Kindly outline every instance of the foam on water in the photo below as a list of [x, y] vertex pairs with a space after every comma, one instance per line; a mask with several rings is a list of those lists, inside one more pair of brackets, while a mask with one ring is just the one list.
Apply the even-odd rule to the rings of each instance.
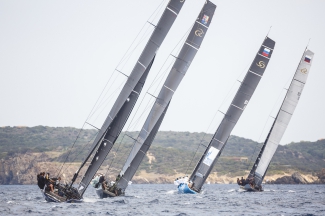
[[98, 199], [94, 198], [84, 198], [83, 201], [87, 203], [94, 203], [98, 201]]
[[176, 190], [170, 190], [165, 193], [167, 194], [174, 194], [178, 191]]
[[[84, 202], [71, 204], [69, 203], [49, 203], [39, 199], [40, 195], [36, 185], [28, 186], [20, 185], [0, 186], [0, 215], [23, 215], [27, 213], [34, 215], [49, 215], [53, 216], [70, 215], [178, 215], [285, 215], [324, 215], [325, 185], [266, 185], [268, 192], [252, 193], [242, 193], [241, 190], [236, 190], [234, 185], [212, 184], [205, 186], [205, 193], [197, 194], [177, 194], [174, 184], [156, 185], [140, 185], [134, 184], [126, 190], [126, 196], [102, 199], [97, 198], [95, 190], [89, 187], [84, 195]], [[243, 202], [243, 200], [249, 200], [249, 202]]]

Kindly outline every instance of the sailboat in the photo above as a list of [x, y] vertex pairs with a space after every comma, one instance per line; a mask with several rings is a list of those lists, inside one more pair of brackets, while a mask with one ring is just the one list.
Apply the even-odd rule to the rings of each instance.
[[[170, 0], [166, 7], [151, 36], [140, 56], [115, 102], [92, 144], [91, 148], [83, 162], [74, 175], [69, 185], [57, 185], [58, 192], [56, 193], [43, 190], [42, 193], [47, 201], [58, 202], [74, 202], [82, 200], [83, 194], [99, 168], [112, 148], [127, 120], [140, 94], [156, 55], [159, 48], [178, 15], [185, 1], [186, 0]], [[94, 151], [95, 153], [82, 179], [77, 188], [73, 187], [79, 173], [93, 153]]]
[[313, 59], [314, 53], [309, 50], [305, 50], [299, 64], [285, 97], [269, 132], [266, 139], [252, 168], [244, 184], [245, 185], [240, 187], [248, 191], [262, 191], [262, 183], [269, 166], [272, 158], [288, 125], [301, 96], [304, 87], [308, 76]]
[[167, 77], [162, 87], [142, 128], [124, 165], [113, 186], [101, 191], [97, 190], [99, 196], [104, 198], [107, 197], [112, 197], [124, 195], [129, 182], [133, 177], [147, 152], [148, 151], [163, 120], [173, 96], [177, 88], [185, 75], [201, 45], [209, 27], [216, 8], [216, 5], [209, 1], [206, 1], [190, 32]]
[[258, 51], [254, 60], [244, 78], [236, 94], [216, 131], [202, 156], [191, 175], [190, 178], [183, 178], [177, 179], [174, 183], [178, 188], [178, 193], [188, 193], [193, 194], [201, 192], [202, 187], [210, 173], [226, 144], [231, 132], [235, 126], [241, 115], [244, 111], [257, 86], [263, 75], [272, 55], [274, 49], [275, 43], [271, 38], [266, 37]]

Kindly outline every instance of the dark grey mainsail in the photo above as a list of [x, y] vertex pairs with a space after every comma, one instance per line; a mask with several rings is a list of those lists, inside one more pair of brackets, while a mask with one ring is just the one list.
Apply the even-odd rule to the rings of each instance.
[[92, 153], [98, 148], [96, 153], [82, 180], [79, 185], [78, 190], [81, 196], [84, 193], [91, 180], [105, 159], [125, 124], [132, 110], [148, 74], [156, 53], [163, 41], [181, 9], [185, 1], [186, 0], [171, 0], [168, 4], [144, 49], [119, 95], [94, 141], [93, 142], [92, 147], [87, 157], [73, 177], [71, 185], [75, 181], [78, 174], [89, 158]]
[[177, 58], [155, 102], [145, 122], [126, 162], [120, 174], [121, 177], [117, 183], [117, 187], [120, 193], [124, 193], [129, 181], [132, 179], [142, 160], [149, 148], [157, 132], [167, 110], [172, 97], [177, 88], [185, 75], [201, 44], [206, 34], [215, 11], [216, 7], [212, 2], [206, 1], [200, 13]]
[[254, 164], [248, 178], [254, 178], [255, 184], [257, 188], [261, 185], [272, 158], [287, 127], [301, 96], [304, 87], [309, 73], [314, 53], [307, 49], [304, 53], [293, 78], [285, 97], [276, 117], [266, 139]]
[[262, 77], [270, 59], [272, 55], [275, 44], [275, 42], [269, 38], [266, 37], [256, 56], [247, 73], [242, 83], [226, 113], [208, 146], [194, 170], [190, 177], [189, 181], [192, 182], [191, 189], [195, 190], [196, 192], [200, 192], [202, 186], [206, 180], [218, 158], [219, 158], [223, 148], [225, 145], [229, 136], [247, 105], [257, 86]]

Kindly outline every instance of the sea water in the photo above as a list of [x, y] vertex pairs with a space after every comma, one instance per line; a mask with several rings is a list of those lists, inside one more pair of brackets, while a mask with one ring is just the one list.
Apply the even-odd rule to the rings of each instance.
[[141, 184], [131, 184], [126, 191], [126, 196], [112, 198], [98, 199], [93, 188], [89, 186], [85, 194], [83, 203], [50, 203], [45, 201], [41, 193], [36, 185], [0, 185], [0, 215], [67, 215], [71, 216], [76, 215], [325, 215], [325, 185], [264, 185], [265, 192], [245, 192], [239, 189], [237, 184], [215, 184], [205, 185], [202, 193], [198, 194], [178, 194], [175, 186], [171, 184], [149, 184], [145, 185]]

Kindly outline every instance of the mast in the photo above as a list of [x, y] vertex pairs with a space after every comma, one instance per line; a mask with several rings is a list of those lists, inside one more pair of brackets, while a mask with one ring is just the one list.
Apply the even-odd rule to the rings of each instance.
[[151, 36], [138, 60], [119, 95], [101, 128], [92, 144], [91, 150], [73, 177], [71, 184], [72, 185], [76, 179], [82, 167], [83, 167], [97, 147], [100, 146], [92, 160], [92, 162], [79, 185], [78, 190], [81, 196], [84, 192], [94, 175], [105, 159], [125, 124], [137, 100], [153, 62], [155, 55], [175, 20], [183, 5], [186, 0], [170, 0]]
[[306, 50], [303, 55], [294, 76], [284, 99], [268, 135], [268, 136], [256, 160], [250, 173], [249, 177], [255, 177], [255, 185], [261, 185], [272, 158], [290, 121], [296, 107], [299, 101], [302, 92], [308, 77], [314, 53], [309, 50]]
[[258, 84], [262, 77], [272, 55], [275, 43], [272, 39], [266, 37], [249, 69], [224, 117], [204, 153], [195, 168], [189, 180], [193, 182], [192, 189], [199, 192], [210, 173], [213, 167], [217, 160], [220, 156], [223, 149], [231, 132], [235, 126], [253, 94]]
[[142, 128], [136, 141], [135, 142], [127, 160], [120, 174], [121, 177], [117, 183], [117, 188], [123, 193], [128, 185], [128, 182], [132, 179], [142, 160], [151, 145], [163, 119], [173, 95], [186, 73], [190, 65], [199, 49], [208, 29], [215, 11], [216, 7], [212, 2], [206, 1], [200, 13], [177, 58], [155, 102]]

